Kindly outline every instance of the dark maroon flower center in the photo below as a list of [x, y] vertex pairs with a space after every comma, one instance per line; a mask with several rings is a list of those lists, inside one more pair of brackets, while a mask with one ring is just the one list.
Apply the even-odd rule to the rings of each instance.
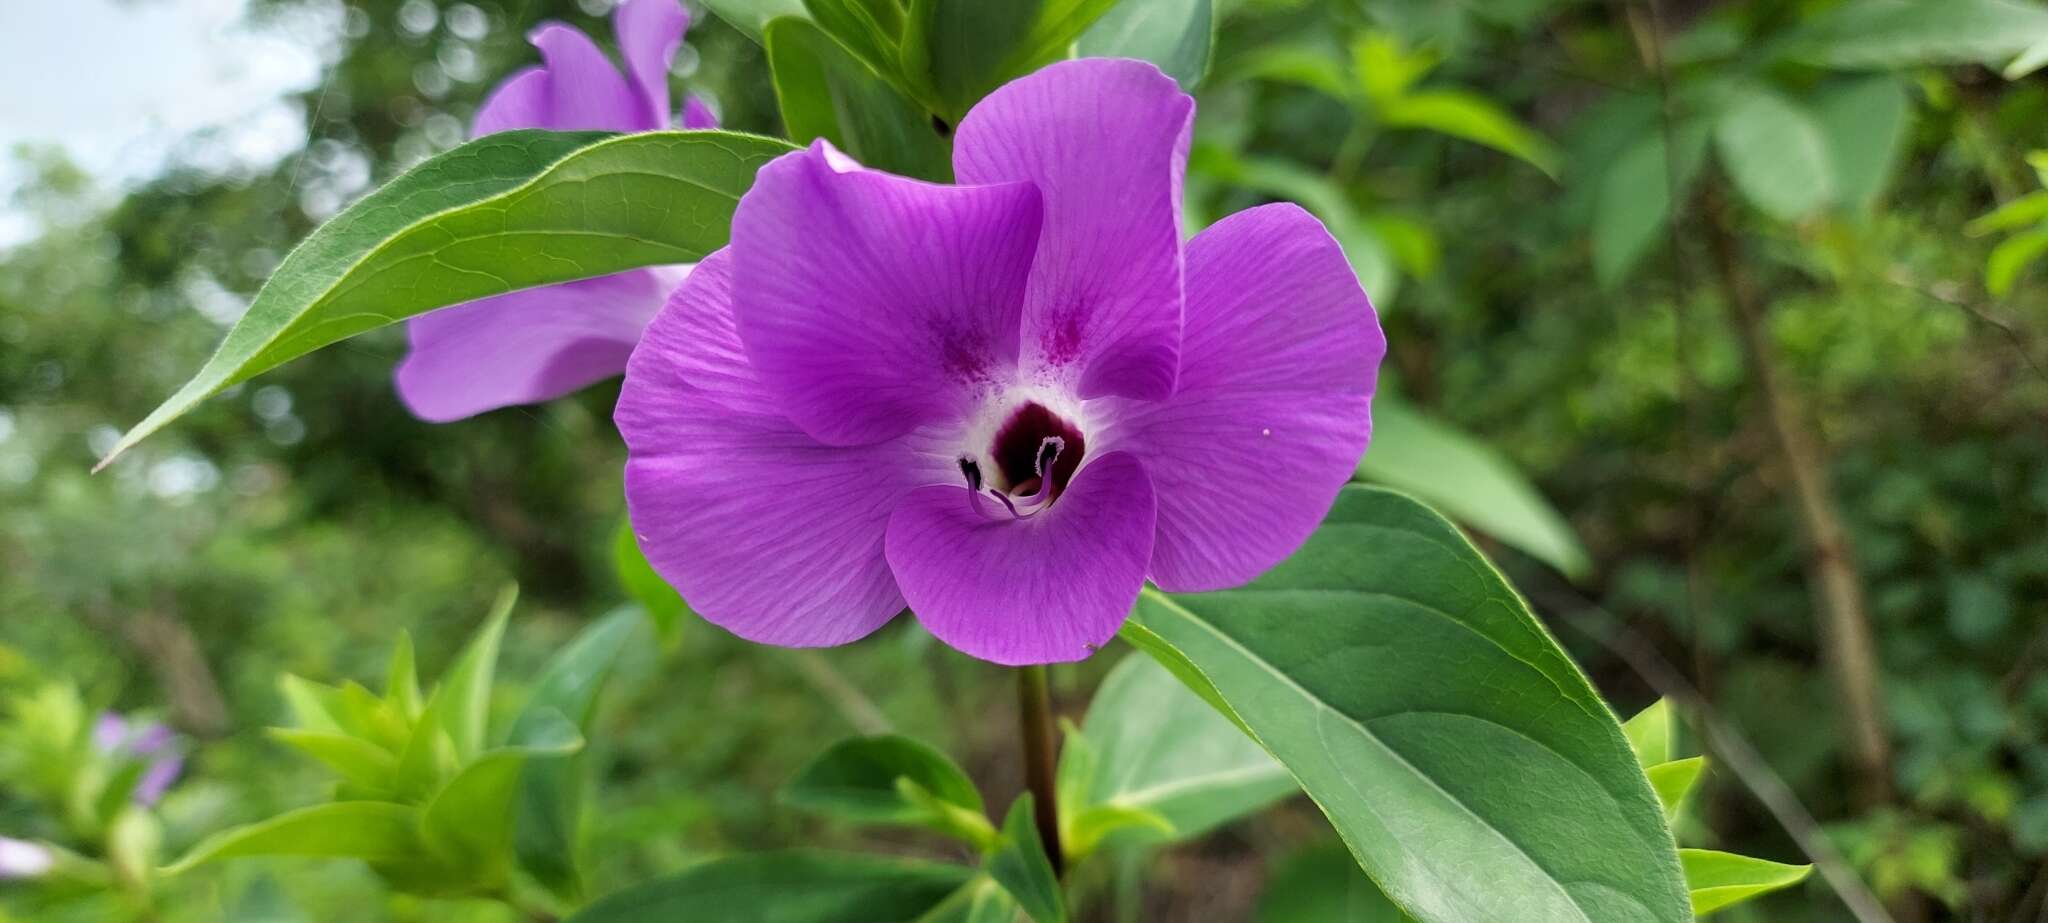
[[[1017, 409], [998, 432], [991, 450], [991, 456], [1011, 494], [1028, 496], [1039, 492], [1042, 461], [1050, 457], [1052, 483], [1048, 498], [1056, 498], [1065, 487], [1083, 460], [1086, 447], [1085, 440], [1078, 428], [1038, 403], [1027, 403]], [[1048, 452], [1048, 442], [1056, 440], [1057, 452]]]

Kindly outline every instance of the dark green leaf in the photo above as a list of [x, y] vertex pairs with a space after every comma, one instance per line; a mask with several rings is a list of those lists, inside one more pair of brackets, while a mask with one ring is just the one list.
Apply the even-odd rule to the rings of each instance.
[[1469, 435], [1422, 414], [1384, 390], [1373, 399], [1373, 442], [1358, 466], [1357, 478], [1395, 487], [1434, 503], [1454, 518], [1576, 578], [1590, 570], [1589, 556], [1571, 527], [1519, 470], [1497, 451]]
[[820, 923], [913, 923], [962, 887], [974, 874], [968, 868], [930, 863], [802, 851], [742, 855], [709, 861], [672, 875], [614, 893], [569, 918], [566, 923]]
[[462, 768], [428, 803], [421, 823], [426, 844], [447, 866], [468, 872], [471, 885], [500, 885], [510, 865], [515, 805], [521, 772], [530, 759], [562, 757], [576, 752], [584, 745], [573, 724], [558, 712], [548, 711], [525, 723], [526, 738], [514, 740], [510, 746], [486, 752]]
[[787, 16], [803, 17], [804, 12], [803, 0], [704, 0], [704, 5], [715, 15], [758, 43], [763, 41], [766, 26], [774, 19]]
[[1680, 855], [1695, 914], [1705, 916], [1724, 908], [1799, 883], [1813, 871], [1811, 865], [1791, 865], [1722, 852], [1698, 849], [1681, 849]]
[[[529, 758], [520, 777], [514, 840], [515, 852], [524, 871], [562, 898], [576, 898], [582, 889], [577, 864], [588, 751], [580, 749], [572, 755]], [[588, 627], [545, 666], [510, 735], [515, 742], [539, 739], [557, 714], [573, 721], [575, 730], [588, 739], [601, 691], [619, 655], [633, 639], [646, 632], [640, 611], [629, 607], [616, 611]]]
[[1810, 108], [1823, 133], [1835, 179], [1835, 203], [1852, 212], [1869, 212], [1897, 169], [1905, 150], [1911, 118], [1911, 106], [1905, 88], [1895, 76], [1880, 75], [1835, 83], [1821, 88], [1811, 99]]
[[1257, 923], [1406, 923], [1410, 921], [1363, 872], [1341, 844], [1308, 848], [1284, 860], [1272, 875], [1258, 903]]
[[1245, 588], [1204, 594], [1144, 593], [1133, 618], [1178, 649], [1204, 674], [1263, 744], [1291, 770], [1389, 897], [1423, 923], [1512, 920], [1528, 923], [1676, 923], [1689, 919], [1677, 861], [1661, 810], [1617, 722], [1577, 668], [1492, 567], [1450, 524], [1409, 498], [1380, 489], [1346, 488], [1322, 528], [1293, 556]]
[[1777, 91], [1758, 84], [1746, 84], [1734, 89], [1715, 122], [1715, 137], [1718, 152], [1735, 185], [1752, 204], [1773, 217], [1786, 222], [1803, 218], [1834, 198], [1835, 180], [1829, 147], [1818, 121], [1807, 111]]
[[1669, 163], [1663, 131], [1655, 129], [1627, 147], [1599, 177], [1599, 189], [1593, 206], [1592, 246], [1596, 280], [1605, 288], [1615, 288], [1667, 232], [1675, 188], [1682, 203], [1687, 196], [1702, 160], [1708, 135], [1703, 125], [1683, 125], [1677, 133], [1676, 156]]
[[357, 858], [372, 861], [402, 860], [424, 854], [418, 831], [420, 812], [412, 807], [384, 802], [351, 801], [319, 805], [290, 812], [262, 822], [225, 831], [203, 841], [164, 872], [173, 875], [215, 859], [256, 856]]
[[628, 596], [643, 608], [663, 639], [672, 639], [678, 630], [681, 617], [689, 611], [686, 602], [648, 563], [638, 543], [629, 519], [622, 519], [613, 539], [613, 561], [615, 573]]
[[937, 182], [951, 181], [950, 150], [924, 110], [852, 57], [816, 26], [800, 19], [783, 19], [770, 23], [765, 43], [779, 106], [790, 139], [802, 145], [821, 137], [867, 166]]
[[1000, 884], [1035, 923], [1063, 923], [1067, 919], [1065, 905], [1058, 881], [1033, 818], [1033, 798], [1028, 792], [1021, 795], [1012, 805], [1004, 821], [999, 842], [986, 861], [986, 871]]
[[1062, 56], [1077, 38], [1115, 4], [1117, 0], [912, 0], [902, 48], [903, 70], [930, 85], [941, 114], [953, 125], [980, 99], [1004, 83]]
[[[966, 774], [941, 752], [919, 741], [894, 734], [842, 740], [811, 761], [778, 794], [784, 804], [864, 823], [925, 826], [950, 834], [988, 829], [982, 797]], [[901, 780], [908, 780], [915, 788], [906, 790]], [[969, 837], [986, 843], [986, 836]]]
[[521, 130], [480, 137], [422, 164], [354, 204], [313, 232], [285, 258], [215, 353], [189, 382], [122, 437], [101, 465], [224, 388], [319, 348], [433, 309], [524, 288], [602, 275], [650, 265], [693, 262], [726, 243], [732, 212], [759, 167], [790, 148], [778, 140], [725, 132], [657, 132], [618, 136]]
[[1151, 61], [1186, 89], [1193, 89], [1207, 73], [1214, 41], [1215, 18], [1211, 0], [1121, 0], [1082, 35], [1077, 45], [1080, 56], [1137, 58]]

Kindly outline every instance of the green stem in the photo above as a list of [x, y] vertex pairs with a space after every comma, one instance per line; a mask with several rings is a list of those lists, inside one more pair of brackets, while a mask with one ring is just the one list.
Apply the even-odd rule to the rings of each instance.
[[1033, 795], [1035, 820], [1049, 860], [1056, 876], [1064, 875], [1064, 855], [1060, 837], [1055, 786], [1056, 741], [1053, 715], [1045, 667], [1041, 665], [1022, 666], [1017, 670], [1020, 720], [1027, 788]]

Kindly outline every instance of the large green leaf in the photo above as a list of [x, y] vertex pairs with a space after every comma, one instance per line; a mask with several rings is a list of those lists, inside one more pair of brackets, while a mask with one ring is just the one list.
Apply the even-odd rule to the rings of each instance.
[[1075, 40], [1110, 8], [1117, 0], [911, 0], [901, 52], [904, 71], [931, 88], [942, 116], [953, 125], [984, 96], [1006, 82], [1064, 55]]
[[693, 262], [726, 243], [732, 213], [760, 165], [791, 148], [779, 140], [726, 132], [659, 132], [618, 136], [521, 130], [485, 136], [433, 158], [365, 197], [314, 231], [285, 258], [215, 353], [190, 381], [121, 438], [101, 465], [222, 389], [318, 348], [434, 309], [510, 291], [653, 265]]
[[1615, 288], [1667, 232], [1667, 222], [1672, 212], [1674, 188], [1683, 203], [1702, 162], [1708, 136], [1704, 125], [1685, 124], [1676, 133], [1675, 156], [1668, 155], [1663, 131], [1657, 127], [1627, 146], [1599, 177], [1592, 218], [1592, 247], [1596, 281], [1605, 288]]
[[1734, 904], [1799, 883], [1812, 872], [1811, 865], [1791, 865], [1716, 851], [1697, 849], [1679, 850], [1694, 912], [1697, 916], [1704, 916]]
[[1140, 58], [1154, 63], [1186, 89], [1193, 89], [1207, 73], [1214, 43], [1215, 17], [1211, 0], [1121, 0], [1082, 35], [1077, 45], [1080, 56]]
[[766, 26], [774, 19], [786, 16], [802, 17], [805, 11], [802, 0], [704, 0], [704, 6], [720, 19], [731, 25], [757, 42], [763, 41]]
[[965, 772], [939, 751], [919, 741], [898, 735], [880, 735], [842, 740], [809, 762], [777, 795], [784, 804], [864, 823], [926, 826], [949, 834], [962, 835], [981, 846], [993, 839], [981, 795]]
[[1132, 618], [1184, 653], [1325, 812], [1363, 867], [1399, 906], [1424, 923], [1513, 920], [1523, 923], [1674, 923], [1690, 919], [1673, 844], [1659, 805], [1612, 713], [1519, 597], [1451, 524], [1411, 499], [1388, 491], [1354, 486], [1343, 491], [1324, 525], [1296, 554], [1245, 588], [1204, 594], [1144, 593]]
[[1787, 39], [1785, 50], [1800, 60], [1827, 67], [1888, 70], [1928, 64], [2001, 63], [2048, 38], [2048, 9], [2022, 0], [1848, 0], [1817, 16]]
[[1589, 556], [1569, 524], [1513, 464], [1497, 451], [1469, 435], [1426, 416], [1384, 390], [1373, 401], [1373, 443], [1357, 468], [1357, 477], [1406, 491], [1433, 503], [1458, 520], [1577, 578], [1590, 569]]
[[1905, 152], [1912, 112], [1904, 85], [1892, 75], [1877, 75], [1837, 82], [1820, 88], [1808, 103], [1825, 139], [1835, 180], [1835, 203], [1850, 212], [1869, 212], [1898, 167]]
[[950, 153], [946, 141], [937, 134], [924, 110], [855, 59], [816, 26], [802, 19], [786, 18], [769, 23], [766, 36], [767, 53], [781, 115], [790, 138], [801, 145], [822, 137], [867, 166], [937, 182], [951, 181]]
[[675, 874], [614, 893], [569, 918], [566, 923], [800, 923], [914, 923], [962, 887], [974, 873], [961, 866], [805, 851], [793, 851], [736, 856], [707, 862]]
[[371, 861], [401, 860], [421, 856], [423, 849], [419, 834], [420, 812], [413, 807], [383, 802], [352, 801], [331, 803], [297, 810], [254, 824], [224, 831], [201, 842], [164, 872], [173, 875], [212, 860], [252, 856], [353, 858]]
[[1033, 796], [1027, 792], [1014, 801], [1002, 826], [1000, 839], [988, 855], [985, 865], [988, 874], [1004, 888], [1034, 923], [1064, 923], [1067, 919], [1065, 904], [1058, 879], [1046, 853], [1046, 848], [1033, 819]]
[[[1196, 837], [1222, 824], [1265, 807], [1298, 790], [1292, 776], [1257, 743], [1150, 657], [1132, 656], [1117, 665], [1103, 681], [1088, 709], [1078, 746], [1071, 740], [1063, 752], [1059, 769], [1059, 790], [1079, 794], [1081, 803], [1063, 797], [1062, 810], [1080, 815], [1103, 806], [1155, 815], [1171, 826], [1163, 838], [1176, 840]], [[1068, 850], [1085, 854], [1088, 836], [1068, 837]]]
[[[577, 862], [588, 750], [580, 749], [571, 754], [556, 756], [537, 755], [528, 759], [520, 776], [514, 839], [515, 852], [523, 869], [550, 890], [568, 899], [581, 893]], [[511, 740], [529, 742], [539, 739], [560, 715], [573, 723], [573, 729], [588, 739], [602, 688], [620, 654], [633, 639], [650, 633], [639, 610], [627, 606], [608, 615], [585, 630], [546, 665], [512, 730]]]
[[1803, 218], [1831, 200], [1835, 193], [1835, 179], [1829, 146], [1818, 122], [1809, 112], [1773, 89], [1757, 84], [1746, 84], [1732, 90], [1725, 106], [1716, 119], [1715, 138], [1719, 154], [1735, 185], [1753, 205], [1777, 219], [1787, 221]]
[[468, 873], [468, 885], [501, 885], [510, 866], [519, 782], [522, 771], [531, 759], [563, 757], [581, 750], [583, 741], [567, 718], [551, 710], [524, 724], [525, 738], [517, 738], [509, 745], [482, 754], [459, 772], [427, 802], [421, 825], [427, 847], [447, 866]]
[[1257, 923], [1406, 923], [1410, 921], [1359, 868], [1347, 851], [1338, 844], [1306, 848], [1282, 861], [1272, 875], [1258, 903]]

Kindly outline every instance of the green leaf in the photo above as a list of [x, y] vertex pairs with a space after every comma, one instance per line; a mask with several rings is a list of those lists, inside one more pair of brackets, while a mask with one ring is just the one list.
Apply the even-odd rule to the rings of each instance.
[[1707, 136], [1704, 125], [1682, 125], [1677, 132], [1676, 159], [1668, 162], [1664, 133], [1656, 128], [1626, 148], [1601, 175], [1593, 209], [1592, 246], [1596, 279], [1603, 288], [1616, 287], [1666, 233], [1675, 189], [1681, 202], [1687, 198], [1703, 158]]
[[[1059, 768], [1060, 790], [1082, 792], [1084, 801], [1061, 806], [1076, 812], [1073, 835], [1062, 838], [1070, 853], [1085, 856], [1106, 831], [1098, 828], [1108, 822], [1145, 828], [1155, 817], [1167, 824], [1165, 831], [1153, 830], [1153, 839], [1189, 839], [1265, 807], [1298, 790], [1292, 776], [1255, 741], [1149, 657], [1132, 656], [1117, 665], [1104, 680], [1089, 707], [1081, 733], [1082, 747], [1065, 747]], [[1091, 819], [1079, 815], [1112, 808]]]
[[1981, 236], [2000, 231], [2028, 227], [2048, 221], [2048, 190], [2034, 192], [2008, 202], [1989, 213], [1979, 217], [1965, 226], [1966, 233], [1972, 236]]
[[2016, 283], [2021, 272], [2048, 251], [2048, 227], [2039, 227], [2013, 236], [1999, 244], [1988, 257], [1986, 267], [1986, 288], [1992, 295], [2001, 296], [2008, 294]]
[[409, 632], [401, 630], [394, 646], [392, 657], [387, 669], [385, 699], [406, 721], [417, 720], [423, 707], [420, 687], [418, 683], [414, 644]]
[[[964, 772], [942, 753], [920, 741], [898, 735], [881, 735], [841, 740], [814, 759], [777, 793], [783, 804], [863, 823], [930, 827], [952, 835], [961, 832], [960, 811], [980, 822], [964, 821], [969, 830], [987, 830], [982, 796]], [[916, 787], [907, 791], [900, 780], [907, 780]], [[969, 837], [985, 844], [987, 835]]]
[[1813, 871], [1811, 865], [1791, 865], [1717, 851], [1682, 848], [1679, 852], [1695, 915], [1704, 916], [1724, 908], [1799, 883]]
[[1411, 499], [1388, 491], [1352, 486], [1341, 493], [1327, 521], [1300, 551], [1245, 588], [1204, 594], [1144, 593], [1132, 618], [1184, 653], [1322, 808], [1361, 864], [1399, 906], [1424, 923], [1509, 919], [1524, 923], [1675, 923], [1689, 919], [1676, 857], [1661, 810], [1616, 720], [1575, 665], [1494, 569], [1451, 524]]
[[418, 832], [421, 812], [411, 807], [386, 802], [348, 801], [314, 806], [286, 813], [265, 821], [219, 833], [198, 844], [180, 860], [164, 870], [167, 875], [180, 873], [203, 863], [219, 859], [254, 856], [352, 858], [374, 861], [396, 861], [420, 856], [424, 851]]
[[271, 728], [268, 732], [272, 738], [305, 754], [326, 766], [351, 784], [368, 791], [390, 791], [398, 761], [390, 752], [370, 742], [344, 734], [289, 728]]
[[1348, 102], [1358, 97], [1358, 91], [1342, 62], [1324, 49], [1304, 45], [1274, 45], [1250, 51], [1229, 61], [1226, 75], [1230, 80], [1259, 79], [1298, 85], [1319, 91], [1334, 98]]
[[1833, 68], [1887, 70], [1934, 64], [1998, 63], [2022, 53], [2048, 37], [2048, 9], [2018, 0], [1855, 0], [1834, 5], [1790, 35], [1784, 46], [1789, 55], [1807, 63]]
[[[847, 54], [858, 60], [872, 73], [886, 80], [900, 80], [899, 22], [893, 28], [874, 17], [875, 10], [859, 0], [804, 0], [804, 6], [819, 31]], [[884, 0], [878, 7], [900, 15], [891, 0]]]
[[1013, 803], [1003, 824], [1001, 838], [986, 860], [986, 870], [1009, 894], [1035, 923], [1063, 923], [1067, 919], [1065, 905], [1058, 881], [1033, 818], [1033, 798], [1027, 791]]
[[675, 874], [611, 894], [571, 917], [566, 923], [654, 923], [658, 921], [703, 921], [707, 923], [914, 923], [961, 888], [973, 874], [969, 869], [951, 865], [803, 851], [740, 855], [703, 863]]
[[968, 109], [995, 88], [1064, 55], [1077, 38], [1115, 4], [1117, 0], [912, 0], [902, 48], [904, 72], [921, 77], [932, 88], [939, 113], [955, 126]]
[[1139, 58], [1152, 62], [1186, 89], [1192, 90], [1207, 73], [1214, 43], [1215, 17], [1211, 0], [1121, 0], [1082, 35], [1078, 43], [1079, 56]]
[[344, 732], [338, 717], [342, 708], [339, 689], [286, 673], [279, 681], [280, 691], [292, 713], [294, 719], [302, 728], [313, 731], [335, 733]]
[[1848, 211], [1861, 213], [1871, 211], [1904, 156], [1911, 123], [1911, 103], [1902, 82], [1890, 75], [1880, 75], [1839, 82], [1821, 88], [1810, 100], [1810, 108], [1826, 142], [1835, 183], [1835, 203]]
[[517, 597], [517, 586], [507, 586], [500, 594], [483, 626], [444, 676], [434, 694], [439, 706], [438, 717], [455, 745], [458, 758], [467, 761], [482, 753], [487, 729], [490, 693], [494, 684], [496, 663], [504, 632]]
[[1259, 900], [1256, 923], [1407, 923], [1412, 918], [1406, 917], [1362, 871], [1341, 844], [1304, 849], [1281, 862], [1269, 880]]
[[1016, 923], [1021, 910], [1014, 899], [993, 878], [982, 876], [974, 879], [919, 919], [915, 923]]
[[2002, 71], [2002, 75], [2008, 80], [2019, 80], [2048, 65], [2048, 39], [2044, 39], [2024, 50], [2009, 63]]
[[682, 616], [689, 611], [686, 602], [652, 567], [646, 559], [638, 543], [629, 519], [623, 519], [614, 534], [613, 549], [614, 573], [629, 597], [643, 608], [663, 639], [670, 640], [676, 636]]
[[[544, 887], [567, 900], [581, 895], [582, 883], [577, 868], [588, 756], [581, 748], [573, 754], [555, 757], [535, 756], [528, 760], [520, 777], [513, 850], [523, 869]], [[641, 635], [645, 621], [638, 611], [628, 606], [594, 622], [547, 664], [511, 732], [512, 741], [538, 740], [554, 716], [567, 717], [582, 736], [588, 739], [601, 691], [620, 654], [635, 637]]]
[[1588, 554], [1568, 523], [1515, 466], [1497, 451], [1469, 435], [1426, 416], [1384, 389], [1373, 401], [1373, 442], [1358, 466], [1357, 478], [1405, 490], [1439, 506], [1452, 517], [1572, 576], [1581, 577], [1591, 569]]
[[1664, 809], [1667, 819], [1675, 817], [1687, 796], [1696, 784], [1705, 769], [1706, 761], [1704, 756], [1663, 762], [1646, 768], [1645, 772]]
[[1661, 698], [1623, 723], [1624, 733], [1641, 766], [1646, 768], [1673, 760], [1676, 737], [1669, 700]]
[[704, 6], [719, 18], [758, 43], [762, 42], [766, 26], [774, 19], [787, 16], [802, 17], [805, 11], [802, 0], [704, 0]]
[[822, 137], [867, 166], [937, 182], [949, 182], [952, 177], [948, 144], [934, 129], [924, 110], [852, 57], [814, 25], [801, 19], [780, 19], [769, 24], [766, 37], [767, 54], [781, 114], [790, 138], [800, 145]]
[[1517, 120], [1503, 108], [1482, 96], [1462, 90], [1422, 90], [1396, 97], [1382, 104], [1377, 114], [1383, 123], [1389, 126], [1426, 129], [1493, 148], [1528, 163], [1554, 178], [1560, 168], [1560, 156], [1547, 138]]
[[1321, 219], [1341, 246], [1361, 284], [1382, 310], [1392, 301], [1400, 280], [1393, 256], [1368, 219], [1363, 216], [1344, 191], [1326, 177], [1281, 158], [1241, 157], [1215, 145], [1197, 145], [1190, 159], [1190, 169], [1225, 182], [1298, 203]]
[[502, 883], [511, 861], [515, 807], [521, 774], [530, 759], [567, 756], [581, 749], [583, 742], [574, 725], [558, 712], [551, 710], [526, 723], [526, 737], [515, 739], [511, 745], [484, 753], [457, 773], [426, 805], [422, 826], [426, 846], [450, 867], [470, 873], [466, 884], [485, 887]]
[[484, 136], [428, 160], [355, 203], [314, 231], [285, 258], [213, 355], [190, 381], [119, 440], [101, 466], [213, 394], [315, 349], [424, 312], [514, 290], [602, 275], [650, 265], [694, 262], [726, 243], [732, 213], [760, 165], [791, 149], [784, 141], [726, 132], [655, 132], [618, 136], [521, 130]]
[[1761, 85], [1745, 85], [1735, 89], [1715, 122], [1715, 138], [1719, 154], [1735, 185], [1752, 204], [1776, 219], [1790, 222], [1806, 216], [1834, 198], [1835, 179], [1827, 141], [1814, 117], [1782, 94]]

